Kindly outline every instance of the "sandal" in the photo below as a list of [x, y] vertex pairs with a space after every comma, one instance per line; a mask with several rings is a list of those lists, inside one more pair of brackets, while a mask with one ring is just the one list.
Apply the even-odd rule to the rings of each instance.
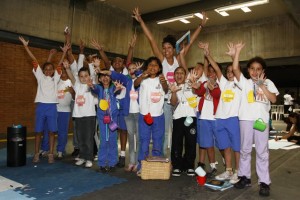
[[32, 161], [34, 163], [38, 163], [39, 161], [39, 153], [35, 153], [35, 154]]
[[54, 155], [52, 154], [48, 154], [48, 163], [50, 164], [54, 163]]

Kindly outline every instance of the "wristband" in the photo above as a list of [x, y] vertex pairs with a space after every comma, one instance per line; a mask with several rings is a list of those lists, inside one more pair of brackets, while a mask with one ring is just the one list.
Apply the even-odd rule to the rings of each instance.
[[257, 86], [263, 85], [264, 81], [265, 80], [257, 80], [256, 84], [259, 85]]

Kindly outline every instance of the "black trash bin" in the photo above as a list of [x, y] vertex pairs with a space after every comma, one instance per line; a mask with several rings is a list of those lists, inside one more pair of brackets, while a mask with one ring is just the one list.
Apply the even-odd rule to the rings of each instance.
[[18, 126], [7, 127], [7, 166], [10, 167], [16, 167], [26, 165], [26, 127], [18, 125]]

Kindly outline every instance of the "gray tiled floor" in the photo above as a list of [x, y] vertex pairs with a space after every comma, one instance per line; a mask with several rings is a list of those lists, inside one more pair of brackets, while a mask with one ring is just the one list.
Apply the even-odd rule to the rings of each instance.
[[[200, 187], [197, 185], [195, 177], [189, 177], [183, 174], [181, 177], [171, 177], [171, 179], [167, 181], [143, 181], [133, 173], [126, 172], [122, 169], [118, 169], [114, 172], [111, 175], [127, 179], [128, 180], [124, 183], [83, 195], [79, 197], [71, 198], [80, 200], [87, 199], [91, 200], [108, 199], [132, 200], [135, 199], [191, 199], [205, 199], [209, 200], [218, 199], [222, 199], [226, 200], [232, 199], [241, 200], [247, 199], [252, 200], [261, 198], [258, 194], [257, 178], [255, 172], [255, 153], [253, 150], [252, 171], [252, 186], [246, 189], [240, 190], [233, 188], [222, 192], [216, 191], [212, 191], [204, 187]], [[270, 172], [272, 181], [270, 197], [262, 198], [263, 199], [288, 200], [299, 199], [300, 173], [300, 149], [290, 150], [280, 150], [270, 150]], [[273, 125], [277, 130], [281, 130], [285, 129], [285, 124], [281, 121], [274, 121]], [[28, 153], [33, 153], [33, 140], [28, 140]], [[71, 136], [69, 136], [70, 141], [67, 148], [68, 153], [71, 153], [72, 147]], [[67, 162], [73, 164], [72, 158], [68, 154], [63, 162]], [[216, 153], [218, 162], [222, 163], [221, 158], [219, 153]], [[5, 142], [0, 143], [0, 148], [5, 147]], [[97, 170], [96, 162], [94, 166], [91, 170]], [[218, 169], [221, 173], [223, 167], [219, 165]]]

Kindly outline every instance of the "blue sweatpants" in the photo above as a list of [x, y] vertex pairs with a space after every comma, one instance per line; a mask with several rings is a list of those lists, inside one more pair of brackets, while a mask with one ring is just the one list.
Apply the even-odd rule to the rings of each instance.
[[[117, 136], [117, 130], [113, 131], [110, 130], [108, 124], [104, 124], [102, 118], [101, 120], [98, 116], [99, 129], [100, 133], [99, 132], [100, 138], [100, 143], [98, 153], [98, 166], [103, 167], [107, 166], [112, 167], [114, 167], [118, 162], [118, 155]], [[113, 121], [117, 123], [117, 117], [113, 117]]]
[[146, 159], [145, 158], [149, 155], [149, 146], [151, 138], [152, 138], [153, 143], [152, 152], [152, 156], [162, 156], [163, 148], [164, 135], [165, 131], [164, 126], [165, 128], [165, 123], [164, 114], [161, 114], [163, 115], [157, 117], [153, 117], [153, 124], [151, 125], [146, 124], [144, 120], [144, 115], [140, 114], [139, 115], [139, 128], [138, 126], [139, 134], [139, 148], [138, 163], [139, 161], [138, 167], [138, 171], [141, 167], [141, 161]]

